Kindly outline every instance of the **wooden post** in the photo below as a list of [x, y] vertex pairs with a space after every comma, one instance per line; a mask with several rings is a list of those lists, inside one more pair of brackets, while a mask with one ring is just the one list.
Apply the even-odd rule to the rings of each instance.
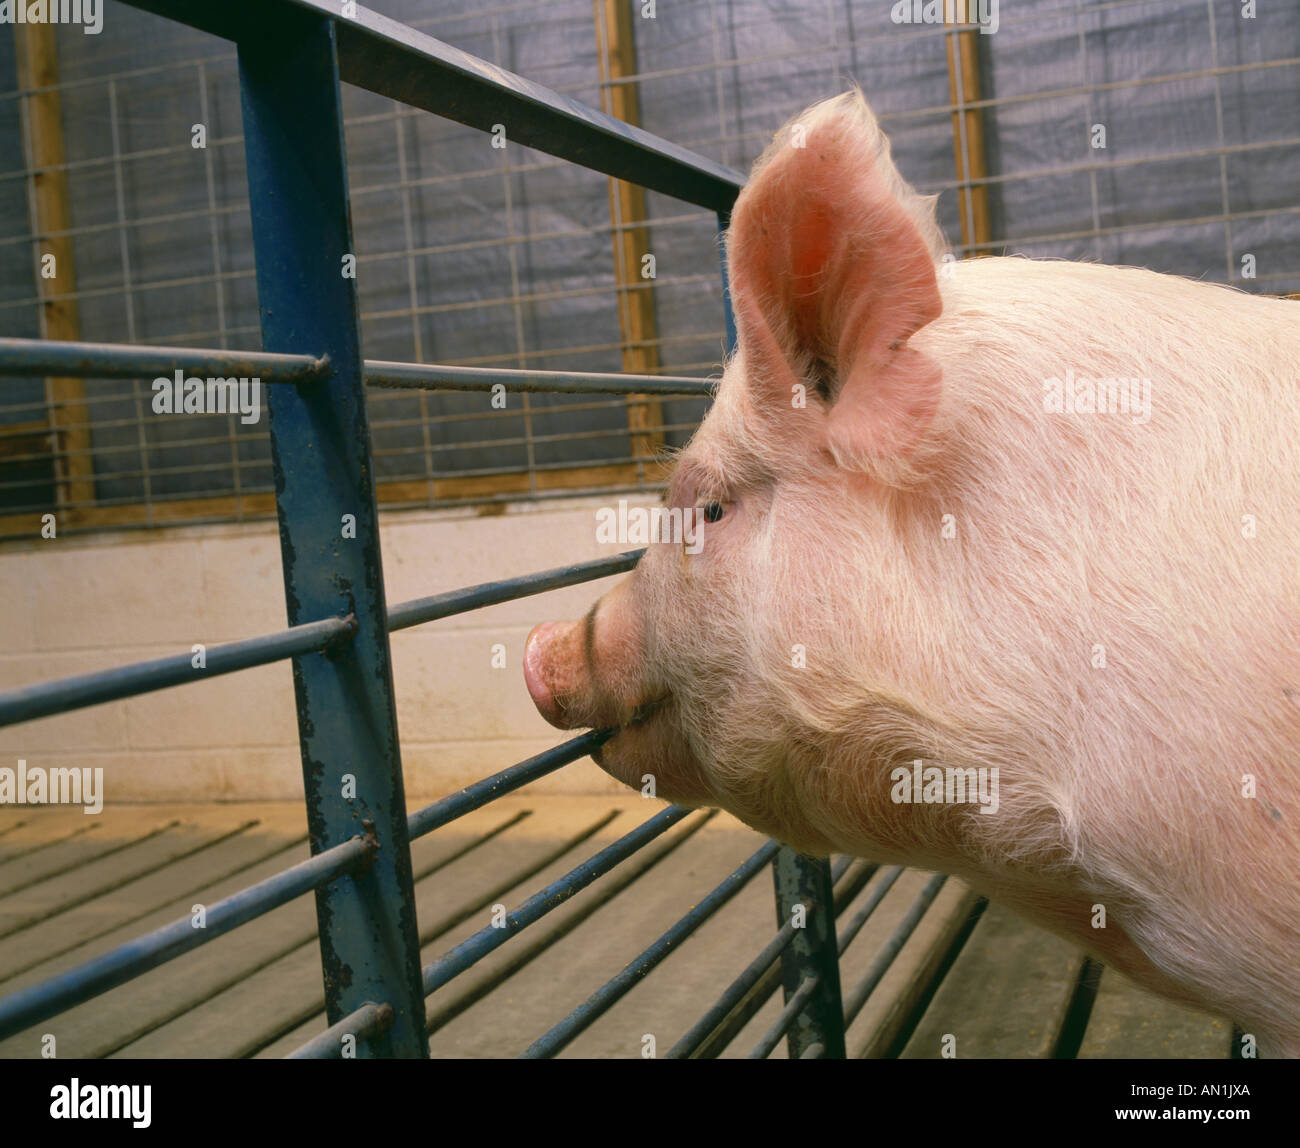
[[[976, 27], [971, 25], [946, 36], [951, 105], [955, 108], [981, 100], [981, 90]], [[960, 181], [983, 179], [987, 176], [986, 152], [983, 127], [983, 109], [966, 107], [953, 113], [953, 131], [957, 176]], [[982, 256], [992, 254], [987, 248], [972, 249], [973, 245], [987, 243], [991, 238], [987, 183], [959, 188], [959, 199], [962, 245], [971, 256]], [[945, 0], [945, 23], [951, 25], [966, 24], [958, 18], [957, 0]], [[974, 7], [973, 3], [967, 3], [966, 12]]]
[[[636, 225], [647, 219], [644, 188], [613, 178], [609, 180], [610, 216], [612, 223], [622, 351], [622, 369], [631, 374], [657, 374], [659, 365], [653, 292], [641, 274], [643, 257], [649, 253], [648, 228]], [[639, 125], [639, 98], [635, 83], [610, 85], [608, 81], [635, 75], [637, 68], [630, 0], [594, 0], [597, 33], [605, 32], [598, 51], [603, 110], [628, 124]], [[632, 455], [637, 458], [655, 458], [664, 444], [661, 401], [634, 394], [627, 399]], [[637, 463], [637, 474], [644, 478], [646, 463]]]
[[[71, 225], [65, 157], [57, 54], [53, 24], [27, 23], [14, 26], [18, 84], [20, 89], [25, 157], [31, 176], [29, 183], [30, 212], [38, 255], [36, 285], [41, 304], [41, 336], [53, 340], [78, 340], [81, 336], [78, 303], [72, 296], [77, 291], [73, 243], [69, 237], [51, 233], [66, 231]], [[84, 381], [80, 378], [46, 378], [46, 400], [52, 407], [53, 446], [56, 463], [56, 505], [70, 506], [70, 517], [78, 518], [95, 498]], [[41, 273], [47, 257], [53, 257], [54, 277], [46, 279]]]

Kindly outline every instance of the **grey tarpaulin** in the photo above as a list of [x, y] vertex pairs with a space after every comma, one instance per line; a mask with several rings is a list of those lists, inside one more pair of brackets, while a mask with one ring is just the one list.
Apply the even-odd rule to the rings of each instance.
[[[995, 34], [978, 36], [994, 252], [1136, 264], [1278, 294], [1300, 291], [1300, 19], [1294, 6], [1233, 0], [1129, 0], [1084, 5], [1061, 0], [1000, 0]], [[607, 179], [513, 144], [495, 150], [485, 135], [346, 88], [347, 142], [367, 358], [578, 370], [621, 369]], [[60, 27], [57, 36], [83, 339], [258, 348], [259, 336], [233, 46], [107, 0], [101, 35]], [[787, 116], [857, 81], [890, 132], [900, 170], [921, 189], [940, 193], [940, 219], [951, 240], [960, 238], [945, 31], [931, 24], [895, 24], [887, 0], [658, 0], [652, 19], [633, 3], [642, 126], [744, 171]], [[621, 400], [519, 395], [495, 413], [480, 395], [373, 393], [371, 415], [380, 482], [625, 460], [631, 447]], [[149, 382], [87, 382], [98, 501], [119, 502], [271, 489], [265, 428], [216, 417], [173, 420], [149, 413]], [[600, 105], [597, 34], [591, 1], [378, 0], [370, 6], [573, 97]], [[714, 219], [705, 211], [650, 193], [656, 332], [664, 371], [707, 374], [720, 360], [723, 328]], [[0, 27], [0, 335], [41, 335], [11, 27]], [[5, 463], [0, 451], [0, 510], [48, 505], [49, 479]], [[41, 381], [8, 381], [0, 393], [0, 429], [43, 419]], [[687, 400], [665, 403], [668, 443], [681, 444], [703, 405]], [[190, 147], [195, 123], [206, 125], [208, 148]], [[1105, 125], [1106, 148], [1089, 146], [1095, 124]], [[1245, 257], [1254, 256], [1255, 279], [1242, 278]]]

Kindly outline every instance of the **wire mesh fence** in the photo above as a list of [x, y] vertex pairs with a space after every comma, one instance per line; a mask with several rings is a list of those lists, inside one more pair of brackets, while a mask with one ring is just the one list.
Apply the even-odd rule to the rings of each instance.
[[[859, 83], [891, 136], [900, 170], [922, 191], [939, 195], [939, 218], [958, 256], [1015, 254], [1137, 264], [1278, 295], [1300, 291], [1300, 131], [1300, 23], [1292, 11], [1219, 0], [949, 4], [944, 24], [931, 4], [754, 0], [672, 7], [612, 0], [439, 7], [396, 0], [375, 7], [397, 19], [743, 172], [782, 121], [809, 103]], [[357, 276], [367, 357], [461, 366], [707, 376], [718, 368], [724, 341], [716, 218], [708, 211], [618, 182], [512, 142], [509, 123], [488, 135], [357, 88], [345, 88], [346, 128]], [[0, 333], [10, 336], [257, 350], [259, 326], [235, 55], [227, 43], [107, 0], [100, 35], [65, 26], [0, 27]], [[31, 534], [40, 514], [57, 508], [71, 530], [260, 517], [275, 511], [265, 415], [167, 413], [154, 380], [23, 378], [0, 387], [0, 536]], [[380, 501], [387, 506], [430, 506], [659, 487], [666, 454], [687, 439], [706, 406], [703, 399], [370, 390], [368, 398]]]

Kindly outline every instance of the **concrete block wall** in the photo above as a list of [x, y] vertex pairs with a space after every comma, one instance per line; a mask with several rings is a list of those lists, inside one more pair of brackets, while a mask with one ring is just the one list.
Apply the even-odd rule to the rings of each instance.
[[[102, 534], [0, 545], [0, 688], [11, 688], [279, 630], [287, 626], [276, 525], [265, 522]], [[19, 757], [44, 768], [103, 766], [106, 801], [269, 800], [301, 798], [302, 782], [290, 665], [283, 662], [0, 730], [0, 764], [13, 767]], [[538, 621], [579, 617], [616, 579], [604, 579], [405, 630], [391, 636], [397, 711], [408, 797], [420, 801], [436, 798], [564, 739], [536, 714], [523, 683], [521, 660], [524, 638]], [[607, 497], [512, 505], [488, 517], [471, 510], [391, 512], [381, 515], [381, 536], [389, 604], [631, 549], [597, 542], [595, 511], [616, 501]], [[537, 784], [542, 792], [592, 794], [626, 792], [586, 759]], [[504, 645], [506, 666], [492, 667], [493, 646]], [[654, 498], [632, 498], [631, 505], [654, 505]]]

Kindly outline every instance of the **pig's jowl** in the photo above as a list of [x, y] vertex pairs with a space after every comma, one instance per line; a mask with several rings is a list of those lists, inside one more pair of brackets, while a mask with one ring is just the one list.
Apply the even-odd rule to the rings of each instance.
[[[1300, 305], [1137, 269], [1006, 257], [945, 263], [932, 203], [905, 185], [860, 94], [821, 103], [783, 129], [758, 163], [733, 213], [727, 248], [739, 338], [707, 417], [678, 461], [666, 502], [696, 516], [704, 545], [652, 544], [637, 568], [578, 623], [538, 626], [525, 649], [525, 680], [540, 713], [560, 728], [621, 726], [596, 759], [612, 775], [638, 788], [648, 773], [664, 799], [722, 808], [809, 853], [837, 851], [947, 871], [1081, 945], [1156, 992], [1238, 1021], [1267, 1054], [1300, 1055], [1300, 502]], [[998, 804], [901, 800], [898, 779], [917, 762], [944, 770], [998, 770]]]

